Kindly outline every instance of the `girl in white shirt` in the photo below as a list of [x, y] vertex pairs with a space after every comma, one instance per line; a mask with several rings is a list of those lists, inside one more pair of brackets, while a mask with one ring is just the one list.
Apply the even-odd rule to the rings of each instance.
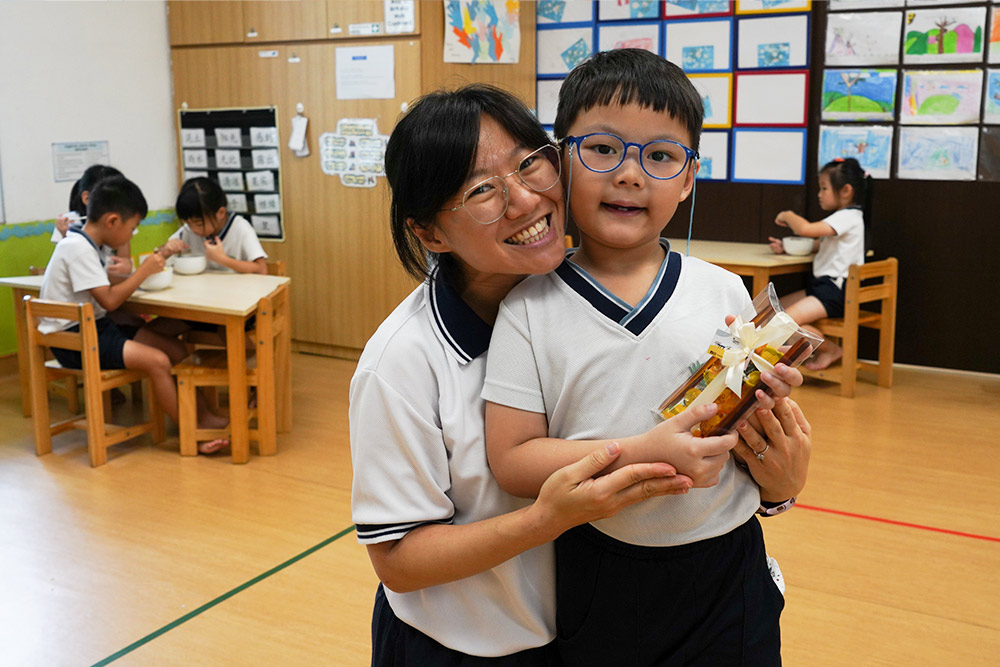
[[[844, 313], [844, 286], [851, 264], [864, 264], [864, 224], [871, 207], [871, 181], [855, 158], [838, 158], [825, 165], [819, 173], [819, 204], [824, 211], [832, 211], [831, 215], [814, 223], [789, 210], [780, 212], [775, 219], [776, 224], [790, 228], [796, 235], [815, 239], [814, 248], [817, 254], [813, 262], [813, 274], [807, 282], [806, 288], [782, 297], [781, 302], [786, 311], [802, 327], [820, 333], [808, 324], [824, 317], [842, 317]], [[842, 357], [843, 349], [828, 339], [805, 364], [808, 369], [824, 369]], [[769, 237], [770, 245], [775, 254], [784, 252], [781, 239]]]

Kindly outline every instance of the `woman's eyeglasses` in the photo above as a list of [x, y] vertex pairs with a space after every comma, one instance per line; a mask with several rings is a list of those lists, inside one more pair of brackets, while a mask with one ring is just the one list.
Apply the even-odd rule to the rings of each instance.
[[617, 169], [624, 161], [629, 147], [635, 146], [639, 153], [639, 163], [645, 173], [654, 179], [667, 180], [674, 178], [682, 173], [691, 159], [698, 159], [699, 155], [696, 151], [675, 141], [667, 140], [657, 140], [642, 144], [627, 142], [616, 135], [608, 133], [593, 133], [577, 137], [573, 136], [566, 137], [563, 141], [577, 148], [576, 152], [582, 164], [591, 171], [605, 173]]
[[461, 205], [443, 211], [455, 211], [464, 208], [475, 221], [481, 224], [490, 224], [500, 219], [507, 211], [509, 199], [509, 189], [506, 178], [516, 174], [523, 185], [536, 192], [544, 192], [555, 186], [559, 181], [561, 170], [561, 163], [558, 149], [552, 145], [546, 145], [528, 154], [522, 159], [515, 170], [503, 176], [495, 175], [476, 184], [464, 192]]

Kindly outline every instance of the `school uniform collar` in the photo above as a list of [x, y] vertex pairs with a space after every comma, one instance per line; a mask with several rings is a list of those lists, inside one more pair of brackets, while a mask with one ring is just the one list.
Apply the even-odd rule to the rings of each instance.
[[69, 225], [68, 231], [78, 234], [84, 237], [87, 241], [95, 250], [101, 263], [102, 267], [105, 265], [104, 257], [100, 250], [99, 246], [95, 242], [84, 230], [82, 226]]
[[223, 240], [229, 231], [237, 215], [235, 212], [231, 212], [224, 227], [218, 235], [217, 235], [220, 241]]
[[660, 243], [666, 254], [656, 277], [643, 299], [634, 308], [607, 290], [584, 269], [567, 259], [555, 271], [556, 275], [569, 287], [585, 299], [601, 314], [623, 327], [634, 335], [639, 335], [647, 328], [666, 304], [672, 295], [679, 279], [682, 259], [679, 254], [670, 250], [669, 242], [665, 238], [661, 238]]
[[447, 348], [461, 364], [465, 364], [480, 356], [488, 349], [493, 327], [479, 317], [448, 282], [440, 278], [436, 268], [428, 280], [428, 297], [434, 322]]

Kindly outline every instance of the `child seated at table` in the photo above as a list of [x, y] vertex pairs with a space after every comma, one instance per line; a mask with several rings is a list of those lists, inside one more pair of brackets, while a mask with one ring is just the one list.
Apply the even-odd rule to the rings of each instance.
[[[141, 370], [149, 374], [153, 393], [165, 412], [177, 423], [178, 409], [176, 385], [170, 371], [172, 364], [186, 357], [186, 349], [180, 341], [163, 336], [148, 328], [116, 324], [106, 315], [121, 306], [148, 276], [161, 271], [165, 264], [163, 256], [153, 252], [131, 275], [112, 285], [105, 267], [105, 261], [99, 249], [103, 245], [117, 248], [128, 241], [148, 211], [146, 200], [138, 187], [121, 175], [100, 180], [90, 193], [85, 225], [69, 228], [65, 239], [57, 244], [45, 272], [40, 292], [41, 299], [65, 302], [91, 302], [96, 320], [100, 365], [102, 370], [129, 368]], [[52, 348], [53, 354], [63, 367], [80, 369], [82, 365], [80, 351]], [[79, 329], [68, 320], [41, 318], [37, 328], [44, 333]], [[229, 421], [212, 414], [199, 404], [199, 425], [203, 428], [223, 428]]]
[[[777, 225], [790, 228], [795, 235], [816, 239], [813, 249], [817, 251], [811, 276], [805, 288], [782, 297], [781, 302], [786, 312], [803, 328], [819, 334], [819, 330], [809, 324], [825, 317], [839, 318], [844, 316], [845, 283], [851, 264], [864, 264], [864, 225], [871, 208], [872, 181], [855, 158], [838, 158], [826, 164], [820, 171], [818, 200], [821, 209], [833, 212], [822, 220], [812, 222], [790, 210], [780, 212], [774, 220]], [[828, 338], [804, 364], [807, 369], [818, 370], [826, 368], [843, 356], [843, 349]], [[769, 237], [771, 249], [776, 253], [784, 253], [782, 239]]]

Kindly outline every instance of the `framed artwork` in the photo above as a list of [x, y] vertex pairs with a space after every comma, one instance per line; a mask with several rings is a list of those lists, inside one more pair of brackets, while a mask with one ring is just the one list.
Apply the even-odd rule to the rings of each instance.
[[787, 16], [740, 18], [737, 22], [737, 68], [759, 68], [784, 69], [802, 67], [808, 67], [809, 15], [805, 14]]
[[818, 169], [835, 159], [851, 157], [857, 159], [860, 164], [873, 178], [886, 179], [890, 178], [890, 169], [894, 127], [885, 125], [861, 126], [857, 125], [843, 126], [821, 125], [818, 150]]
[[981, 131], [980, 138], [978, 180], [1000, 182], [1000, 127], [984, 127]]
[[664, 4], [664, 18], [668, 19], [725, 15], [732, 14], [733, 6], [731, 0], [667, 0]]
[[732, 181], [737, 182], [753, 182], [803, 184], [805, 179], [806, 129], [734, 129], [732, 137]]
[[891, 8], [904, 6], [904, 0], [829, 0], [829, 11], [833, 12], [838, 11], [844, 11], [861, 9]]
[[520, 27], [520, 5], [516, 3], [506, 3], [499, 0], [449, 0], [444, 3], [445, 20], [444, 33], [444, 62], [479, 64], [517, 63], [519, 59], [521, 34]]
[[638, 19], [659, 19], [661, 14], [659, 0], [598, 0], [598, 16], [600, 21], [608, 21]]
[[734, 88], [735, 109], [734, 122], [735, 126], [803, 126], [807, 125], [808, 71], [791, 72], [759, 73], [736, 73]]
[[726, 180], [728, 176], [729, 150], [729, 133], [724, 131], [704, 131], [701, 136], [699, 151], [700, 157], [697, 178], [703, 180]]
[[987, 48], [987, 62], [992, 63], [1000, 63], [1000, 12], [998, 7], [994, 6], [990, 8], [989, 33]]
[[926, 6], [945, 5], [968, 4], [981, 2], [983, 0], [906, 0], [907, 6]]
[[901, 179], [967, 181], [976, 180], [977, 156], [979, 140], [979, 130], [975, 127], [968, 128], [910, 127], [903, 126], [900, 130], [896, 176]]
[[538, 30], [536, 53], [537, 60], [536, 71], [538, 75], [564, 75], [594, 52], [594, 29], [591, 25], [584, 27], [560, 28]]
[[539, 122], [543, 125], [551, 125], [555, 122], [558, 100], [558, 94], [564, 79], [544, 79], [536, 81], [536, 103], [537, 107], [536, 111]]
[[688, 73], [727, 71], [732, 68], [731, 46], [732, 40], [732, 19], [708, 19], [677, 22], [666, 22], [664, 29], [665, 57], [670, 61], [679, 65]]
[[810, 0], [735, 0], [735, 12], [739, 14], [762, 13], [778, 13], [802, 11], [809, 11], [811, 3]]
[[688, 77], [701, 97], [704, 107], [704, 113], [703, 128], [729, 128], [732, 123], [732, 73], [714, 73], [712, 74], [693, 74]]
[[604, 51], [621, 48], [640, 48], [660, 55], [660, 23], [655, 23], [602, 24], [598, 25], [598, 39], [597, 50]]
[[899, 62], [900, 39], [903, 19], [903, 12], [830, 13], [827, 18], [827, 29], [825, 43], [825, 64], [830, 65], [848, 66], [871, 65], [893, 65]]
[[978, 70], [903, 70], [899, 124], [948, 125], [978, 123], [983, 93], [983, 71]]
[[983, 123], [990, 124], [1000, 124], [1000, 69], [989, 69], [986, 73], [986, 80], [984, 86], [983, 113]]
[[536, 22], [541, 25], [548, 24], [583, 22], [594, 22], [594, 4], [588, 1], [570, 0], [539, 0], [536, 4]]
[[826, 69], [824, 73], [822, 88], [821, 121], [863, 121], [882, 120], [889, 121], [894, 120], [898, 71], [894, 69]]
[[947, 7], [938, 9], [925, 9], [906, 12], [906, 21], [903, 37], [903, 64], [981, 62], [982, 58], [986, 15], [986, 7], [971, 7], [965, 8]]

